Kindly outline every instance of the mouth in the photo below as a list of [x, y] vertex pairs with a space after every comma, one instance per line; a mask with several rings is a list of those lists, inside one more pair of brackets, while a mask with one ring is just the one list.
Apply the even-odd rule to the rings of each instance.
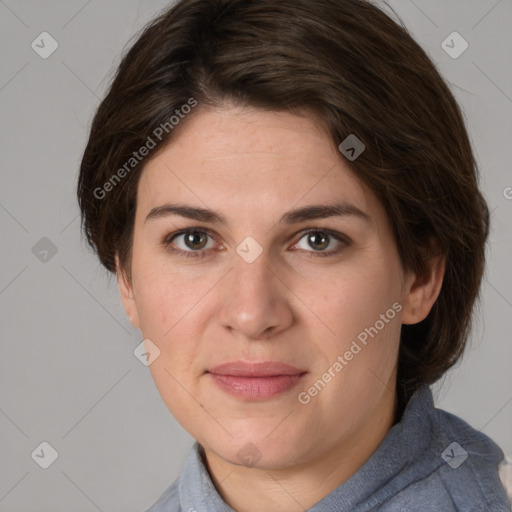
[[296, 386], [308, 372], [284, 363], [270, 361], [249, 363], [241, 361], [235, 361], [218, 365], [206, 372], [210, 379], [223, 391], [237, 398], [248, 401], [265, 400], [289, 391]]

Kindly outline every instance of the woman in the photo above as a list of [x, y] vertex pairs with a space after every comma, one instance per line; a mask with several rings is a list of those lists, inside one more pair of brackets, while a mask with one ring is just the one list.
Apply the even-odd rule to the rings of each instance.
[[405, 30], [371, 3], [361, 0], [182, 0], [152, 21], [125, 56], [108, 93], [96, 113], [81, 167], [78, 190], [85, 232], [105, 268], [117, 274], [123, 305], [134, 327], [143, 333], [145, 356], [162, 399], [180, 423], [196, 440], [180, 477], [148, 511], [296, 511], [511, 510], [496, 469], [504, 454], [493, 441], [455, 416], [434, 408], [430, 387], [462, 356], [483, 271], [489, 212], [478, 187], [476, 165], [458, 105], [431, 61]]

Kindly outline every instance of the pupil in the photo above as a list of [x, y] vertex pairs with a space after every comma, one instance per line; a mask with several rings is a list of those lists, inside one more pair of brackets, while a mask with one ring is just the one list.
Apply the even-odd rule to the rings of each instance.
[[204, 237], [204, 233], [198, 232], [190, 232], [186, 238], [186, 242], [189, 247], [195, 249], [199, 249], [205, 245], [204, 241], [204, 239], [202, 244], [201, 242], [201, 237]]
[[324, 234], [312, 233], [309, 236], [309, 242], [312, 247], [316, 250], [318, 250], [325, 249], [328, 245], [328, 238], [329, 237]]

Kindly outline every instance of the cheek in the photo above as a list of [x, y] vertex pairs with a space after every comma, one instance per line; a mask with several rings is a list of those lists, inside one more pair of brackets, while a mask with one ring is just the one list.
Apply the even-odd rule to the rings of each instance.
[[151, 340], [160, 348], [160, 355], [149, 367], [156, 385], [168, 406], [177, 407], [191, 398], [184, 394], [182, 386], [189, 388], [195, 376], [196, 367], [194, 366], [199, 348], [197, 329], [199, 310], [197, 304], [206, 291], [197, 289], [182, 274], [159, 271], [155, 268], [139, 274], [139, 284], [136, 297], [141, 329], [143, 337]]
[[205, 282], [200, 287], [195, 281], [185, 277], [184, 273], [175, 272], [153, 264], [149, 270], [138, 268], [135, 294], [142, 332], [160, 339], [167, 338], [174, 330], [179, 328], [180, 320], [188, 316], [188, 312], [193, 313], [194, 304], [198, 303], [205, 292]]
[[309, 302], [313, 311], [336, 333], [355, 334], [350, 332], [353, 328], [363, 328], [374, 324], [395, 302], [400, 300], [400, 276], [392, 262], [384, 262], [376, 258], [374, 262], [362, 262], [356, 265], [351, 265], [335, 273], [326, 273], [322, 276], [318, 275], [316, 279], [316, 289], [303, 287], [301, 292], [302, 296], [309, 297]]
[[163, 275], [152, 272], [148, 272], [140, 277], [140, 284], [136, 292], [136, 298], [142, 332], [145, 336], [161, 338], [163, 334], [173, 326], [173, 319], [174, 313], [179, 306], [178, 295], [178, 288], [176, 280], [166, 279]]
[[[194, 366], [199, 352], [201, 336], [207, 316], [205, 308], [208, 301], [206, 295], [215, 282], [212, 276], [198, 275], [188, 272], [178, 272], [153, 265], [151, 270], [141, 271], [137, 274], [136, 300], [142, 334], [144, 338], [149, 338], [158, 346], [161, 352], [160, 357], [150, 366], [155, 377], [160, 366], [167, 368], [174, 375], [179, 376], [180, 380], [194, 378], [193, 372], [199, 370]], [[164, 371], [158, 380], [169, 380]]]
[[361, 261], [331, 275], [329, 280], [318, 277], [317, 281], [318, 285], [316, 293], [310, 294], [311, 309], [322, 322], [330, 328], [325, 335], [315, 341], [318, 351], [322, 355], [321, 362], [315, 369], [320, 373], [326, 372], [341, 355], [346, 361], [332, 389], [340, 387], [351, 387], [365, 389], [369, 392], [380, 382], [386, 382], [396, 363], [400, 334], [400, 275], [399, 268], [394, 261], [384, 259], [375, 252], [375, 258]]

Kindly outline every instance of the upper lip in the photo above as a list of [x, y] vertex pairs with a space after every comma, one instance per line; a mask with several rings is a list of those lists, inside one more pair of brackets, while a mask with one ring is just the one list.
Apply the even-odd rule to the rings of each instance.
[[275, 361], [252, 362], [236, 361], [231, 361], [216, 366], [208, 370], [208, 372], [220, 375], [238, 376], [245, 377], [264, 377], [286, 375], [298, 375], [306, 372], [291, 365]]

